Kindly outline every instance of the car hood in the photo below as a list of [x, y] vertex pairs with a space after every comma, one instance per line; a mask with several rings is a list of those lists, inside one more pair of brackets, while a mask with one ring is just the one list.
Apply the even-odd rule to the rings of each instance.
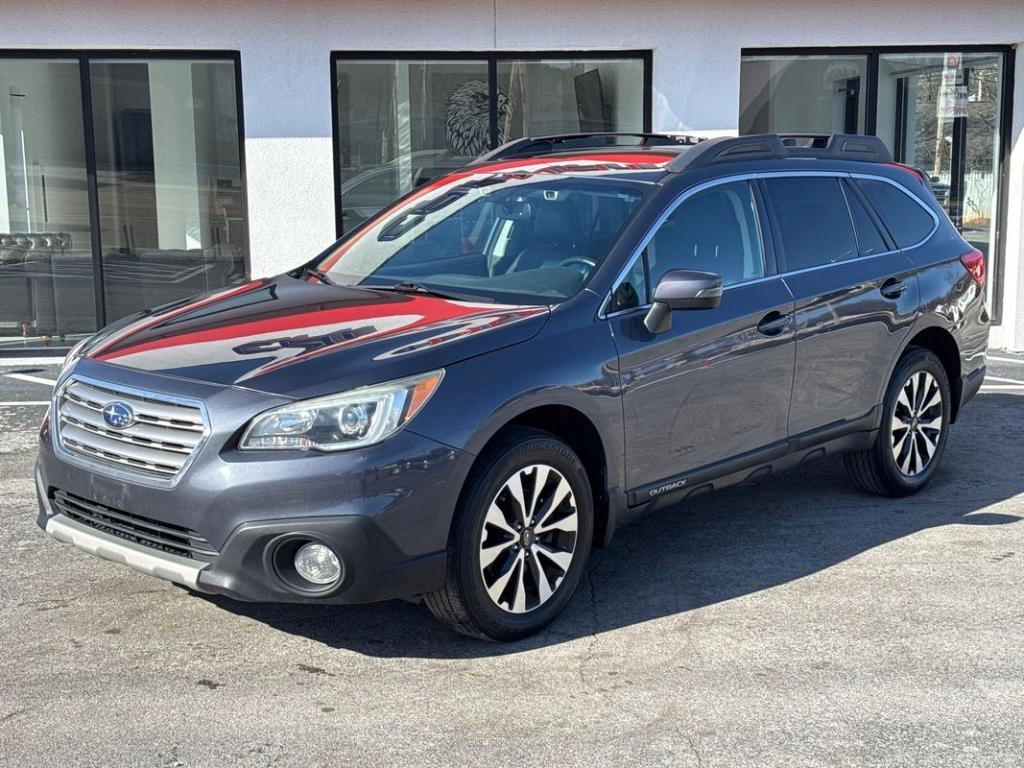
[[88, 345], [84, 356], [96, 362], [214, 384], [243, 387], [296, 398], [345, 390], [434, 369], [525, 340], [539, 332], [550, 312], [547, 307], [498, 305], [449, 300], [420, 294], [406, 294], [336, 286], [282, 276], [252, 282], [149, 311], [107, 329]]

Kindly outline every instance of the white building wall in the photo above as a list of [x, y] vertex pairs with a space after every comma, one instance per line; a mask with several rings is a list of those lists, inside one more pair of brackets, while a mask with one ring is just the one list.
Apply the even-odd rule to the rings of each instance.
[[[650, 48], [654, 50], [654, 128], [661, 130], [735, 130], [738, 118], [740, 50], [747, 47], [885, 45], [1018, 44], [1024, 42], [1024, 11], [1019, 0], [888, 0], [661, 0], [630, 2], [623, 0], [449, 0], [443, 4], [422, 0], [293, 0], [36, 0], [32, 3], [6, 2], [0, 7], [0, 48], [202, 48], [241, 51], [252, 271], [256, 276], [276, 272], [299, 263], [327, 245], [334, 237], [333, 172], [329, 54], [333, 50], [552, 50]], [[1024, 235], [1024, 54], [1017, 62], [1006, 259], [1003, 325], [994, 331], [993, 342], [1024, 350]]]

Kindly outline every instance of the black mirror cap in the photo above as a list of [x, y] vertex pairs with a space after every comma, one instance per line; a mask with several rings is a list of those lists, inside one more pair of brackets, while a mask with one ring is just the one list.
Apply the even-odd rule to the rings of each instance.
[[718, 307], [722, 299], [723, 286], [721, 277], [714, 273], [692, 270], [670, 270], [663, 275], [656, 288], [652, 305], [643, 323], [651, 334], [663, 333], [671, 328], [671, 312], [677, 310], [710, 309]]

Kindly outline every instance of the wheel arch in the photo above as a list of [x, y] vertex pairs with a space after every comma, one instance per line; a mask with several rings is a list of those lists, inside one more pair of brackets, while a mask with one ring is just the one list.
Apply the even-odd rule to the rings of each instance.
[[489, 434], [476, 459], [490, 445], [512, 429], [519, 427], [528, 427], [546, 432], [565, 442], [576, 454], [584, 465], [591, 488], [595, 514], [593, 539], [595, 547], [602, 547], [609, 539], [611, 522], [609, 492], [609, 469], [607, 447], [594, 421], [582, 411], [572, 406], [558, 403], [531, 406], [509, 417]]
[[960, 350], [955, 338], [949, 330], [938, 325], [932, 325], [917, 331], [907, 342], [901, 351], [897, 361], [912, 347], [923, 348], [935, 354], [942, 364], [946, 372], [949, 382], [951, 397], [951, 412], [950, 423], [955, 422], [958, 415], [963, 385]]

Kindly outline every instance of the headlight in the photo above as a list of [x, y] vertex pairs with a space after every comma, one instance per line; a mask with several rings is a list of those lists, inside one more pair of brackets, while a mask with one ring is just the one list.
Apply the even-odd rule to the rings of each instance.
[[445, 371], [438, 370], [429, 373], [337, 394], [293, 403], [272, 409], [256, 417], [247, 428], [240, 442], [240, 449], [290, 449], [332, 451], [355, 449], [378, 443], [388, 438], [409, 422], [426, 403], [440, 384]]

